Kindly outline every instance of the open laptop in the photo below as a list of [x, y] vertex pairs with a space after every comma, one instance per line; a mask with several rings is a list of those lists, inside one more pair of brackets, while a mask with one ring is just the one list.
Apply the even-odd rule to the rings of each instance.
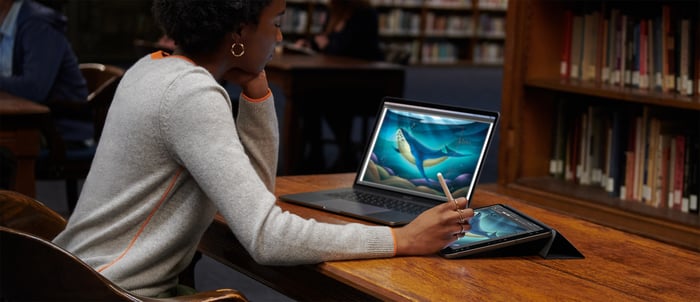
[[442, 173], [454, 198], [467, 197], [470, 201], [476, 185], [498, 122], [499, 113], [495, 112], [427, 103], [385, 96], [380, 107], [373, 132], [365, 150], [364, 156], [352, 187], [284, 195], [279, 197], [284, 201], [320, 209], [391, 226], [407, 224], [422, 212], [440, 203], [447, 201], [436, 175]]

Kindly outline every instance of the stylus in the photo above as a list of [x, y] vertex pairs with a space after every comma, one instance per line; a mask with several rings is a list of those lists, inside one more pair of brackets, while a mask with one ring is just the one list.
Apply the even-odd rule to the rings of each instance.
[[439, 181], [443, 191], [447, 198], [448, 202], [454, 202], [454, 199], [443, 177], [441, 173], [439, 171], [437, 174], [437, 177]]

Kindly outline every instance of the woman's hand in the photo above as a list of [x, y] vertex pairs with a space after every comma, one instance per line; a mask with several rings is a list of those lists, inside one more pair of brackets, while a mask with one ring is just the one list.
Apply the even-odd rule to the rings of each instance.
[[263, 97], [269, 92], [269, 85], [267, 80], [265, 71], [263, 70], [259, 73], [255, 74], [253, 73], [249, 73], [239, 69], [230, 69], [224, 76], [224, 80], [237, 84], [241, 87], [243, 95], [255, 99]]
[[[421, 214], [409, 224], [400, 228], [395, 229], [396, 251], [396, 255], [422, 255], [436, 253], [463, 235], [462, 233], [467, 231], [471, 228], [467, 221], [474, 216], [474, 212], [471, 208], [465, 209], [468, 200], [463, 197], [454, 200], [457, 204], [450, 202], [438, 205]], [[461, 210], [461, 214], [457, 211], [457, 207]]]
[[317, 35], [315, 36], [314, 37], [314, 41], [320, 50], [323, 50], [328, 46], [329, 42], [328, 36], [324, 35]]

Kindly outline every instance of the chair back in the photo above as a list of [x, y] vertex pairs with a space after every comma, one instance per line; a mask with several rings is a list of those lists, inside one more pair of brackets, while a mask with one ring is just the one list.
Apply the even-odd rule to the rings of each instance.
[[158, 299], [136, 296], [116, 285], [74, 255], [51, 242], [53, 238], [65, 228], [66, 220], [41, 202], [16, 192], [0, 189], [0, 301], [143, 301], [147, 302], [188, 301], [234, 301], [243, 302], [247, 301], [244, 295], [233, 289], [223, 289], [201, 292], [196, 294], [165, 299]]
[[0, 226], [0, 244], [3, 248], [0, 254], [0, 262], [2, 269], [0, 276], [0, 300], [5, 301], [139, 301], [139, 299], [122, 290], [79, 259], [51, 242], [23, 232]]
[[66, 227], [66, 220], [60, 215], [42, 203], [25, 195], [17, 192], [5, 190], [0, 190], [0, 226], [6, 227], [32, 234], [46, 240], [51, 240]]
[[87, 83], [89, 93], [87, 99], [93, 110], [93, 115], [95, 142], [99, 141], [109, 107], [110, 106], [118, 85], [125, 71], [121, 67], [97, 63], [81, 63], [79, 67]]

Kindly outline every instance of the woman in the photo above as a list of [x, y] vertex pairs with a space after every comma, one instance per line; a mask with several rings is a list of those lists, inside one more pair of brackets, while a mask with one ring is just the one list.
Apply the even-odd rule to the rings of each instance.
[[[466, 206], [466, 199], [462, 198], [455, 203], [436, 206], [405, 227], [394, 229], [378, 226], [324, 224], [285, 212], [275, 205], [275, 197], [272, 193], [277, 165], [278, 130], [273, 100], [263, 68], [282, 39], [279, 26], [285, 9], [285, 0], [154, 0], [153, 8], [156, 19], [176, 45], [173, 56], [158, 52], [142, 58], [126, 72], [115, 95], [90, 173], [87, 178], [77, 207], [70, 218], [67, 228], [54, 240], [116, 283], [138, 295], [153, 296], [175, 287], [178, 275], [190, 262], [202, 235], [218, 210], [224, 216], [234, 234], [255, 260], [263, 264], [292, 265], [332, 260], [432, 254], [452, 242], [468, 227], [466, 219], [474, 215], [471, 209], [455, 211]], [[242, 89], [237, 120], [233, 120], [229, 96], [218, 83], [223, 79], [239, 84]]]

